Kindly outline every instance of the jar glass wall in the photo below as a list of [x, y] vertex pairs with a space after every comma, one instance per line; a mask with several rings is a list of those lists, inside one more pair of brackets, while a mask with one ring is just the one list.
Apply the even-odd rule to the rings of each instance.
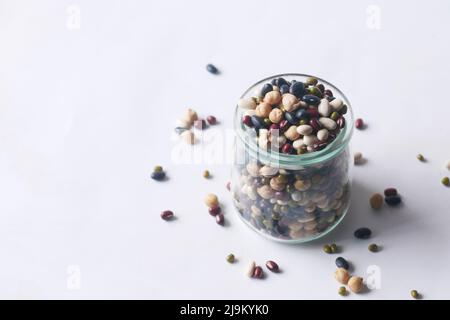
[[[298, 155], [278, 153], [279, 150], [263, 149], [258, 146], [255, 131], [248, 128], [241, 122], [247, 110], [236, 107], [234, 123], [235, 137], [234, 160], [231, 187], [233, 201], [243, 221], [251, 228], [260, 234], [273, 240], [289, 243], [301, 243], [316, 239], [331, 231], [344, 217], [349, 207], [351, 187], [351, 168], [352, 162], [348, 145], [353, 131], [353, 115], [349, 101], [341, 91], [327, 81], [314, 77], [327, 88], [331, 89], [334, 97], [342, 99], [347, 108], [345, 115], [345, 126], [331, 143], [321, 150]], [[264, 84], [281, 77], [288, 81], [303, 81], [312, 76], [300, 74], [282, 74], [261, 80], [244, 92], [242, 98], [255, 96]]]

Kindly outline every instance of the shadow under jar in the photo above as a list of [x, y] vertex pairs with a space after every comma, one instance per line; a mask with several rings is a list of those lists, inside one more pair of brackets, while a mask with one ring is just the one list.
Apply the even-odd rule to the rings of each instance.
[[[326, 81], [319, 78], [301, 74], [282, 74], [263, 79], [245, 91], [236, 109], [234, 123], [235, 136], [234, 159], [232, 174], [231, 191], [234, 204], [244, 222], [251, 228], [269, 239], [287, 243], [299, 243], [311, 241], [325, 235], [338, 225], [345, 215], [350, 205], [351, 177], [351, 159], [348, 145], [353, 131], [353, 115], [349, 101], [341, 91]], [[289, 126], [309, 125], [311, 120], [317, 124], [309, 134], [286, 134]], [[317, 105], [317, 100], [325, 99], [334, 107], [329, 111]], [[278, 102], [280, 96], [273, 94], [275, 101], [265, 97], [268, 92], [281, 90], [282, 101]], [[326, 124], [328, 139], [316, 139], [319, 130], [324, 129]], [[303, 91], [291, 90], [292, 85], [296, 82], [303, 82]], [[281, 117], [278, 110], [278, 119], [266, 115], [274, 109], [278, 109], [283, 113]], [[297, 107], [290, 106], [293, 93], [297, 96]], [[320, 118], [331, 118], [337, 124], [336, 128], [326, 120]], [[258, 107], [265, 100], [270, 106], [265, 105]], [[312, 137], [305, 139], [306, 135], [316, 135]], [[287, 125], [281, 121], [289, 119]], [[314, 99], [309, 95], [314, 95], [319, 99]], [[287, 108], [282, 105], [285, 101]]]

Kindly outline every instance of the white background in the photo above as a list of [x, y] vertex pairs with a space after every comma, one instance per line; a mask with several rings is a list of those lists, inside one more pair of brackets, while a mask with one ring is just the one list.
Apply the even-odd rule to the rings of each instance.
[[[448, 287], [450, 280], [450, 190], [439, 182], [448, 173], [443, 164], [450, 158], [449, 93], [450, 74], [449, 59], [450, 2], [446, 1], [196, 1], [0, 1], [0, 6], [0, 284], [0, 298], [37, 298], [270, 299], [410, 299], [409, 291], [416, 288], [428, 299], [450, 298]], [[213, 113], [220, 121], [219, 130], [231, 129], [235, 101], [246, 88], [263, 77], [286, 72], [310, 73], [326, 79], [347, 93], [357, 116], [365, 119], [369, 128], [354, 133], [352, 148], [365, 154], [368, 163], [354, 169], [354, 191], [351, 209], [345, 221], [330, 235], [311, 244], [295, 246], [277, 244], [259, 237], [239, 221], [225, 187], [230, 171], [229, 164], [177, 164], [172, 158], [174, 121], [188, 107], [194, 107], [202, 117]], [[342, 255], [354, 264], [354, 273], [366, 277], [367, 266], [378, 265], [381, 271], [381, 289], [343, 298], [337, 295], [338, 284], [333, 278], [335, 255], [325, 255], [320, 248], [331, 241], [343, 246]], [[389, 186], [396, 186], [403, 196], [404, 206], [375, 213], [368, 207], [368, 196]], [[245, 270], [252, 259], [262, 266], [267, 259], [277, 260], [284, 273], [269, 276], [261, 281], [245, 278]], [[228, 226], [218, 227], [202, 202], [208, 191], [219, 195]], [[163, 165], [171, 179], [160, 184], [148, 178], [155, 164]], [[374, 232], [372, 241], [357, 241], [351, 236], [355, 227], [369, 226]], [[162, 221], [158, 215], [164, 209], [172, 209], [179, 219], [171, 222]], [[205, 72], [205, 64], [213, 61], [223, 73], [218, 77]], [[379, 7], [380, 29], [373, 22], [369, 5]], [[369, 242], [377, 242], [384, 250], [375, 254], [367, 251]], [[240, 261], [231, 266], [224, 259], [232, 251]], [[201, 172], [207, 168], [214, 174], [211, 180], [202, 179]], [[421, 151], [430, 161], [421, 163], [414, 158]], [[80, 29], [77, 25], [76, 9], [80, 10]]]

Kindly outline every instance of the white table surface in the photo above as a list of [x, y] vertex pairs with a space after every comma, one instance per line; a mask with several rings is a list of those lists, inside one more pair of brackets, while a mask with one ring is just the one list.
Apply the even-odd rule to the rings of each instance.
[[[450, 298], [450, 189], [440, 185], [441, 178], [449, 173], [443, 166], [450, 157], [449, 56], [450, 2], [433, 0], [421, 3], [405, 1], [92, 1], [0, 1], [0, 255], [0, 298], [38, 298], [265, 299], [340, 299], [333, 275], [335, 255], [325, 255], [320, 247], [334, 241], [343, 247], [342, 255], [354, 264], [354, 273], [367, 278], [366, 270], [371, 264], [379, 267], [382, 288], [344, 299], [410, 299], [409, 291], [416, 288], [428, 299]], [[178, 142], [173, 136], [173, 122], [191, 105], [202, 115], [214, 114], [221, 122], [215, 129], [229, 133], [236, 100], [246, 87], [263, 77], [285, 72], [300, 72], [321, 76], [341, 88], [351, 100], [356, 116], [364, 118], [369, 128], [354, 133], [351, 146], [365, 155], [369, 162], [353, 170], [354, 186], [351, 209], [343, 223], [327, 237], [307, 245], [291, 246], [269, 242], [248, 229], [239, 219], [225, 187], [230, 171], [229, 163], [177, 163], [171, 155]], [[399, 188], [405, 204], [400, 208], [373, 213], [368, 206], [368, 196], [391, 185]], [[245, 270], [252, 259], [263, 265], [267, 259], [276, 260], [284, 271], [279, 275], [270, 274], [262, 281], [245, 278]], [[217, 226], [204, 207], [203, 198], [209, 191], [219, 195], [228, 226]], [[163, 165], [171, 179], [160, 184], [148, 178], [155, 164]], [[369, 226], [374, 233], [371, 241], [357, 241], [351, 235], [358, 226]], [[159, 219], [160, 210], [173, 209], [178, 219], [169, 223]], [[213, 61], [223, 73], [218, 77], [205, 72], [205, 64]], [[384, 247], [381, 253], [369, 253], [366, 246], [373, 241]], [[230, 266], [224, 257], [232, 251], [240, 261]], [[211, 180], [202, 179], [201, 172], [207, 168], [214, 174]], [[421, 163], [414, 158], [421, 151], [430, 161]]]

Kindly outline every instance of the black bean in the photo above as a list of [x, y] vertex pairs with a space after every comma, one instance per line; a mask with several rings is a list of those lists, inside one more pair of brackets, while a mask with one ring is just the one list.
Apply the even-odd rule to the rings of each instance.
[[279, 79], [275, 78], [271, 80], [271, 84], [273, 85], [277, 85], [277, 80]]
[[286, 112], [285, 114], [285, 118], [290, 124], [295, 125], [298, 123], [298, 120], [294, 112]]
[[251, 116], [251, 121], [256, 130], [259, 131], [259, 129], [265, 128], [266, 127], [266, 123], [265, 123], [263, 118], [259, 117], [254, 115], [255, 116]]
[[272, 84], [268, 83], [267, 83], [262, 87], [261, 92], [261, 96], [263, 96], [264, 97], [268, 92], [273, 91], [273, 87]]
[[370, 238], [372, 232], [371, 231], [369, 228], [363, 227], [364, 228], [360, 228], [356, 230], [355, 229], [354, 235], [356, 238], [361, 239], [366, 239]]
[[155, 180], [160, 181], [164, 179], [166, 174], [165, 173], [164, 171], [159, 171], [161, 172], [154, 171], [156, 172], [152, 172], [151, 177], [151, 178]]
[[219, 70], [212, 64], [207, 64], [206, 68], [208, 72], [212, 73], [213, 74], [218, 74], [219, 72]]
[[318, 106], [320, 102], [320, 98], [317, 97], [317, 96], [310, 94], [306, 94], [308, 95], [304, 95], [302, 98], [303, 101], [310, 105]]
[[306, 91], [303, 83], [301, 82], [294, 82], [293, 84], [292, 82], [290, 89], [290, 93], [294, 95], [298, 98], [302, 97], [305, 93]]
[[337, 259], [336, 257], [335, 263], [338, 268], [343, 268], [347, 270], [349, 269], [349, 264], [346, 259], [345, 259], [342, 257], [338, 257]]
[[391, 196], [385, 197], [385, 201], [388, 205], [392, 206], [396, 206], [400, 204], [401, 203], [401, 199], [400, 196], [396, 195], [395, 196]]
[[281, 95], [282, 95], [289, 92], [289, 85], [285, 84], [284, 84], [280, 87], [280, 91]]
[[299, 119], [307, 119], [309, 117], [308, 113], [306, 109], [300, 109], [296, 111], [295, 116]]
[[288, 84], [286, 80], [283, 78], [278, 78], [276, 84], [279, 88], [284, 85], [287, 85]]

